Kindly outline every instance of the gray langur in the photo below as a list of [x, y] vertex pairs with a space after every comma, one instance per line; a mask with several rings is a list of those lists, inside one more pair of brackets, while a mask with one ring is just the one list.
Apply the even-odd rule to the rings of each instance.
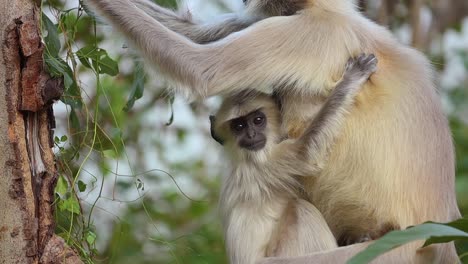
[[247, 0], [243, 1], [247, 8], [242, 12], [225, 14], [218, 17], [211, 21], [200, 23], [195, 22], [188, 11], [184, 12], [180, 11], [176, 12], [159, 6], [150, 0], [130, 0], [133, 4], [152, 17], [170, 29], [189, 38], [196, 43], [206, 43], [221, 39], [234, 32], [239, 31], [264, 18], [274, 16], [288, 16], [293, 15], [305, 7], [308, 1], [304, 0], [263, 0], [259, 1]]
[[[379, 68], [356, 97], [356, 106], [345, 121], [342, 132], [330, 150], [328, 161], [317, 176], [304, 178], [304, 188], [313, 204], [319, 209], [340, 245], [346, 245], [359, 241], [361, 234], [369, 234], [373, 240], [390, 230], [400, 229], [427, 221], [448, 222], [461, 216], [456, 201], [454, 183], [454, 153], [451, 135], [433, 80], [434, 75], [429, 62], [420, 52], [399, 43], [388, 30], [365, 18], [358, 10], [353, 0], [306, 0], [299, 11], [293, 15], [268, 17], [213, 42], [201, 44], [167, 26], [160, 18], [151, 16], [131, 0], [84, 0], [88, 4], [135, 44], [145, 58], [171, 80], [178, 91], [202, 98], [214, 95], [234, 93], [250, 88], [268, 92], [272, 87], [282, 101], [283, 130], [293, 138], [298, 138], [306, 128], [307, 120], [317, 114], [317, 107], [310, 102], [328, 96], [343, 75], [343, 66], [348, 58], [363, 53], [373, 53], [379, 60]], [[452, 242], [421, 248], [422, 242], [415, 242], [378, 257], [377, 261], [391, 263], [454, 263], [459, 260]], [[366, 247], [366, 242], [314, 254], [310, 258], [278, 259], [273, 263], [342, 263]], [[261, 6], [262, 0], [250, 0], [246, 7]], [[297, 2], [285, 0], [287, 4]]]
[[320, 212], [312, 204], [301, 197], [301, 186], [298, 177], [318, 175], [326, 161], [328, 152], [343, 125], [346, 113], [351, 109], [355, 97], [362, 85], [376, 69], [377, 59], [372, 55], [362, 55], [355, 59], [349, 60], [343, 77], [315, 118], [309, 124], [305, 132], [297, 139], [282, 140], [281, 127], [281, 114], [274, 98], [270, 95], [251, 90], [247, 90], [226, 98], [215, 116], [210, 116], [212, 137], [224, 146], [231, 162], [231, 172], [223, 181], [219, 206], [223, 219], [226, 247], [231, 264], [252, 264], [265, 257], [281, 256], [286, 257], [306, 255], [315, 252], [337, 248], [336, 240]]

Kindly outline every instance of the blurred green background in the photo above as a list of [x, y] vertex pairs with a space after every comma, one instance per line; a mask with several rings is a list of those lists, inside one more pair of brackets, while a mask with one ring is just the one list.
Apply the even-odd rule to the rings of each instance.
[[[43, 2], [44, 28], [48, 50], [47, 60], [49, 67], [56, 69], [58, 74], [64, 74], [67, 91], [61, 102], [55, 105], [58, 126], [55, 139], [60, 175], [57, 190], [57, 232], [79, 251], [85, 261], [93, 263], [226, 263], [217, 207], [217, 202], [220, 178], [225, 166], [222, 161], [221, 150], [209, 136], [208, 117], [220, 102], [216, 98], [203, 102], [188, 103], [184, 98], [175, 98], [166, 91], [167, 84], [162, 77], [146, 69], [135, 51], [108, 26], [93, 21], [77, 1], [50, 0]], [[451, 123], [457, 153], [457, 195], [462, 214], [468, 215], [468, 6], [467, 0], [399, 1], [360, 1], [359, 5], [368, 17], [389, 27], [401, 41], [426, 53], [439, 73], [437, 80], [444, 106]], [[242, 0], [210, 1], [188, 0], [179, 4], [202, 19], [241, 8]], [[174, 0], [156, 1], [161, 5], [176, 8]], [[468, 252], [468, 244], [458, 244], [463, 252]]]

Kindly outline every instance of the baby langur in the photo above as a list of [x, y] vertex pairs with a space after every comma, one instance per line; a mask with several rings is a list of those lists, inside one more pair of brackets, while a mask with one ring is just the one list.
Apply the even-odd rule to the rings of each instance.
[[377, 61], [375, 55], [362, 55], [355, 59], [349, 59], [342, 79], [317, 115], [309, 125], [304, 134], [297, 140], [283, 140], [280, 133], [281, 119], [279, 108], [272, 96], [254, 91], [246, 91], [226, 99], [215, 117], [211, 116], [211, 132], [214, 139], [225, 146], [231, 159], [232, 171], [230, 176], [224, 179], [219, 206], [222, 214], [227, 250], [231, 264], [252, 264], [264, 257], [279, 256], [298, 256], [313, 252], [328, 250], [337, 247], [336, 240], [320, 212], [310, 203], [301, 197], [301, 188], [298, 177], [318, 175], [327, 158], [327, 153], [336, 138], [345, 119], [345, 115], [353, 105], [354, 98], [362, 86], [376, 69]]

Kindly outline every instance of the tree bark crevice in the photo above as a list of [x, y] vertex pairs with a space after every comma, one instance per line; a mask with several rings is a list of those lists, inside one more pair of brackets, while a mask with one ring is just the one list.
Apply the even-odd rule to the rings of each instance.
[[[8, 192], [11, 200], [18, 207], [14, 208], [7, 208], [8, 213], [21, 214], [10, 217], [15, 217], [17, 221], [13, 222], [14, 226], [4, 227], [12, 230], [11, 234], [11, 238], [15, 238], [22, 234], [24, 241], [21, 245], [25, 253], [25, 258], [21, 260], [31, 263], [36, 262], [37, 244], [37, 221], [35, 217], [35, 198], [31, 191], [33, 185], [30, 171], [25, 139], [25, 129], [22, 114], [17, 111], [17, 107], [21, 82], [21, 57], [19, 47], [19, 38], [17, 32], [17, 26], [16, 22], [12, 22], [6, 28], [3, 46], [3, 55], [5, 70], [5, 98], [7, 109], [8, 131], [8, 140], [10, 144], [11, 152], [5, 164], [5, 169], [11, 171], [11, 179]], [[19, 250], [14, 247], [10, 247], [8, 251]], [[17, 239], [13, 239], [12, 243], [18, 243]], [[11, 212], [16, 209], [18, 212]]]
[[44, 48], [40, 33], [39, 8], [33, 1], [14, 1], [13, 8], [22, 8], [16, 11], [22, 15], [15, 18], [10, 13], [15, 11], [6, 9], [4, 18], [9, 17], [9, 19], [0, 19], [2, 31], [0, 57], [3, 61], [0, 67], [0, 97], [0, 142], [3, 146], [0, 155], [0, 163], [4, 172], [0, 180], [0, 192], [8, 195], [0, 195], [0, 206], [4, 211], [4, 215], [0, 216], [0, 263], [81, 263], [77, 254], [66, 245], [65, 241], [54, 234], [55, 227], [53, 210], [54, 190], [57, 179], [57, 174], [53, 151], [53, 131], [55, 124], [51, 102], [62, 94], [63, 88], [61, 80], [55, 80], [45, 71], [42, 57]]

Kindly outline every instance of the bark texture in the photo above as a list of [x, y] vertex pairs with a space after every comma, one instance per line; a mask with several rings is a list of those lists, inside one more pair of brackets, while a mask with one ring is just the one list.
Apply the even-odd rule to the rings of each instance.
[[54, 117], [50, 103], [52, 94], [56, 97], [60, 94], [61, 88], [60, 81], [54, 80], [44, 71], [42, 58], [43, 46], [40, 36], [39, 23], [40, 13], [37, 2], [29, 0], [0, 1], [0, 150], [0, 263], [77, 263], [81, 262], [74, 252], [67, 248], [65, 242], [54, 235], [53, 200], [53, 191], [57, 177], [52, 149], [53, 139]]

